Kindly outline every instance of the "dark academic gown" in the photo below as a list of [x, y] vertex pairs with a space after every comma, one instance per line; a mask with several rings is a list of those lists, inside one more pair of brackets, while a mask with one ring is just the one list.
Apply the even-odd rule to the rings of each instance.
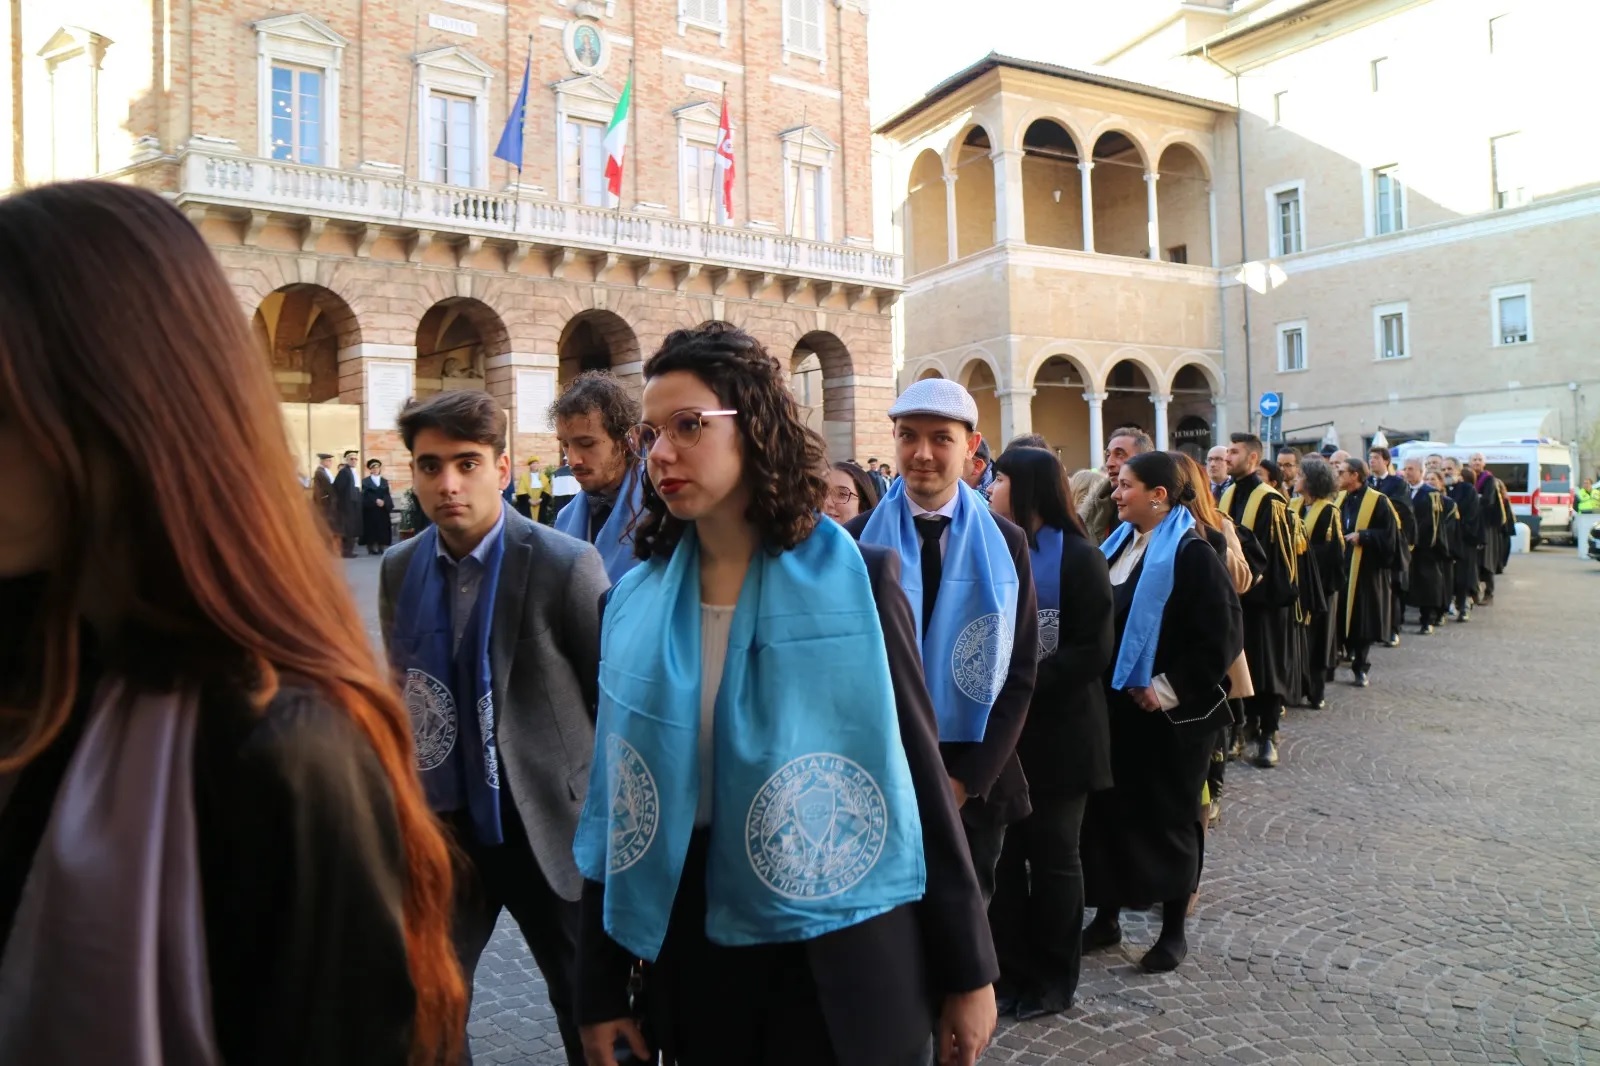
[[389, 483], [386, 478], [380, 478], [376, 487], [369, 476], [361, 481], [362, 505], [362, 530], [361, 543], [370, 546], [389, 546], [392, 538], [392, 526], [390, 517], [394, 504]]
[[1452, 591], [1445, 580], [1444, 565], [1449, 557], [1449, 550], [1442, 537], [1444, 497], [1430, 486], [1423, 484], [1413, 496], [1408, 493], [1406, 504], [1414, 519], [1416, 533], [1411, 555], [1410, 580], [1406, 590], [1405, 603], [1419, 608], [1444, 610], [1450, 600]]
[[[1201, 855], [1200, 799], [1218, 734], [1229, 720], [1225, 704], [1206, 720], [1175, 726], [1166, 713], [1142, 711], [1125, 691], [1111, 689], [1116, 653], [1105, 677], [1110, 728], [1113, 788], [1090, 795], [1080, 842], [1087, 905], [1133, 908], [1189, 896], [1197, 882]], [[1225, 697], [1221, 685], [1244, 644], [1242, 610], [1225, 567], [1209, 543], [1191, 530], [1177, 551], [1173, 585], [1163, 613], [1153, 671], [1171, 683], [1180, 703], [1169, 715], [1180, 720], [1199, 717]], [[1116, 641], [1119, 651], [1144, 565], [1142, 560], [1124, 583], [1113, 590]]]
[[1301, 569], [1315, 568], [1324, 598], [1320, 610], [1312, 605], [1310, 621], [1306, 628], [1305, 662], [1307, 693], [1320, 691], [1310, 683], [1313, 671], [1324, 676], [1337, 665], [1342, 626], [1340, 611], [1346, 583], [1345, 555], [1339, 508], [1331, 502], [1319, 509], [1306, 528], [1307, 550], [1301, 559]]
[[[717, 946], [706, 935], [708, 830], [695, 829], [676, 893], [664, 943], [656, 962], [644, 968], [641, 1004], [647, 1040], [688, 1066], [736, 1064], [740, 1066], [895, 1066], [917, 1062], [936, 1021], [942, 996], [977, 989], [997, 980], [999, 969], [983, 904], [939, 748], [935, 713], [923, 679], [914, 619], [900, 584], [900, 557], [882, 546], [862, 545], [887, 649], [901, 736], [917, 798], [927, 876], [925, 897], [846, 928], [802, 942], [738, 947]], [[576, 1015], [582, 1026], [629, 1016], [628, 987], [633, 958], [604, 931], [604, 884], [585, 881], [578, 949]]]
[[1404, 595], [1410, 584], [1412, 564], [1412, 550], [1417, 540], [1416, 520], [1410, 505], [1410, 488], [1399, 475], [1392, 474], [1376, 480], [1373, 486], [1385, 495], [1394, 505], [1399, 524], [1392, 559], [1393, 580], [1392, 589], [1399, 603], [1410, 602], [1404, 599]]
[[1440, 566], [1447, 606], [1457, 587], [1456, 572], [1466, 554], [1461, 535], [1459, 511], [1455, 502], [1446, 494], [1435, 493], [1440, 496], [1440, 507], [1439, 542], [1442, 554]]
[[1454, 578], [1455, 586], [1454, 590], [1457, 595], [1475, 595], [1478, 589], [1483, 548], [1482, 500], [1470, 482], [1458, 481], [1447, 488], [1447, 493], [1456, 506], [1458, 514], [1459, 551]]
[[[1384, 496], [1374, 508], [1368, 528], [1360, 532], [1361, 557], [1357, 561], [1355, 545], [1346, 544], [1346, 567], [1345, 602], [1340, 605], [1344, 616], [1344, 638], [1347, 644], [1369, 644], [1386, 640], [1394, 633], [1392, 579], [1393, 556], [1399, 535], [1398, 517], [1392, 503]], [[1342, 535], [1355, 532], [1361, 506], [1367, 495], [1378, 490], [1364, 487], [1357, 492], [1348, 494], [1341, 505]]]
[[1503, 573], [1510, 555], [1510, 539], [1515, 531], [1515, 518], [1503, 482], [1491, 475], [1485, 481], [1480, 491], [1483, 540], [1483, 568], [1497, 574]]
[[1256, 696], [1290, 697], [1297, 691], [1299, 669], [1291, 632], [1297, 588], [1289, 565], [1294, 546], [1286, 542], [1290, 529], [1285, 498], [1275, 492], [1258, 509], [1253, 528], [1242, 523], [1250, 495], [1261, 481], [1256, 473], [1234, 482], [1229, 516], [1235, 521], [1242, 541], [1253, 539], [1261, 554], [1246, 549], [1246, 554], [1263, 563], [1262, 579], [1240, 598], [1244, 613], [1244, 650]]
[[312, 495], [314, 510], [330, 534], [338, 535], [339, 525], [334, 504], [335, 497], [333, 476], [323, 467], [318, 466], [314, 474]]
[[341, 467], [333, 482], [333, 533], [349, 540], [359, 538], [362, 532], [362, 490], [352, 469], [347, 465]]

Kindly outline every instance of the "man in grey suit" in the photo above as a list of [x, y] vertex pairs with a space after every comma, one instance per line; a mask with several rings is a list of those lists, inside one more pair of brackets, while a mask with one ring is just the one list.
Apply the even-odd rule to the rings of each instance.
[[454, 941], [468, 988], [502, 908], [511, 911], [545, 979], [570, 1064], [581, 1066], [584, 1057], [573, 1015], [573, 973], [582, 883], [571, 848], [586, 792], [593, 748], [599, 645], [599, 599], [609, 584], [600, 556], [592, 546], [531, 522], [503, 503], [501, 493], [510, 476], [505, 415], [487, 394], [457, 390], [411, 404], [399, 417], [400, 433], [413, 458], [414, 491], [433, 526], [385, 555], [381, 568], [380, 615], [391, 663], [403, 681], [427, 797], [468, 861], [456, 885]]

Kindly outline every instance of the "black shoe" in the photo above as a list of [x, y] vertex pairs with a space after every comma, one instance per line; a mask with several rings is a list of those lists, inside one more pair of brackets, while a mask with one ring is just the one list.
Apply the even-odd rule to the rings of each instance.
[[1110, 948], [1119, 945], [1123, 939], [1119, 923], [1114, 922], [1104, 926], [1096, 921], [1092, 921], [1082, 933], [1082, 951], [1086, 953]]
[[1265, 769], [1273, 768], [1278, 765], [1279, 759], [1273, 737], [1265, 737], [1259, 742], [1257, 754], [1254, 760], [1254, 766]]
[[1368, 672], [1361, 670], [1354, 671], [1353, 686], [1364, 688], [1369, 686], [1369, 681]]
[[1327, 705], [1326, 699], [1321, 699], [1308, 703], [1307, 706], [1309, 709], [1320, 710], [1326, 709]]
[[1434, 635], [1436, 631], [1435, 626], [1430, 623], [1419, 628], [1418, 635], [1425, 636]]
[[1020, 1000], [1017, 996], [1007, 993], [997, 993], [996, 998], [997, 1013], [999, 1017], [1005, 1017], [1017, 1014]]
[[1459, 614], [1456, 619], [1457, 623], [1468, 623], [1471, 619], [1471, 611], [1467, 611]]
[[1150, 973], [1162, 973], [1175, 971], [1186, 958], [1187, 952], [1186, 940], [1179, 938], [1173, 941], [1161, 939], [1141, 958], [1140, 965], [1143, 970]]
[[1073, 1007], [1072, 995], [1056, 990], [1048, 990], [1038, 995], [1024, 997], [1017, 1006], [1016, 1015], [1018, 1021], [1026, 1021], [1064, 1013]]

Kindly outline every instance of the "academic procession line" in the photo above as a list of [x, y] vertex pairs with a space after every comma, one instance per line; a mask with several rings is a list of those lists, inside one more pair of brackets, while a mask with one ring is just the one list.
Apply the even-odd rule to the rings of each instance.
[[[1253, 742], [1257, 765], [1273, 766], [1285, 704], [1323, 701], [1341, 646], [1366, 685], [1373, 643], [1392, 642], [1408, 605], [1427, 628], [1491, 603], [1510, 521], [1502, 485], [1482, 473], [1430, 491], [1424, 466], [1397, 478], [1354, 457], [1302, 458], [1295, 502], [1275, 488], [1258, 439], [1236, 434], [1214, 476], [1133, 428], [1115, 432], [1102, 475], [1070, 478], [1036, 437], [990, 450], [973, 396], [952, 380], [916, 381], [891, 406], [896, 479], [833, 456], [804, 422], [782, 365], [750, 334], [721, 321], [672, 333], [644, 363], [642, 398], [603, 372], [578, 376], [551, 409], [577, 495], [549, 528], [511, 507], [506, 415], [486, 393], [454, 390], [407, 404], [398, 421], [427, 528], [383, 553], [378, 601], [387, 667], [368, 645], [329, 538], [351, 551], [356, 455], [328, 488], [336, 530], [312, 516], [284, 444], [273, 387], [216, 261], [189, 221], [155, 194], [122, 184], [78, 183], [35, 188], [0, 205], [0, 440], [21, 506], [0, 514], [0, 704], [15, 722], [0, 768], [0, 1062], [90, 1062], [117, 1046], [144, 1064], [431, 1064], [473, 1061], [465, 1024], [473, 974], [502, 910], [511, 913], [544, 977], [568, 1063], [703, 1066], [973, 1066], [1003, 1013], [1029, 1019], [1072, 1010], [1084, 954], [1120, 942], [1122, 910], [1161, 907], [1160, 933], [1139, 964], [1157, 974], [1185, 963], [1189, 907], [1203, 883], [1206, 819], [1220, 811], [1227, 752]], [[237, 469], [226, 502], [192, 490]]]

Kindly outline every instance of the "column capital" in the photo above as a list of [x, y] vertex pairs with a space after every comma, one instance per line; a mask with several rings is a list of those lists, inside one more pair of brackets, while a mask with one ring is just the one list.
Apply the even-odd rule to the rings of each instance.
[[1169, 393], [1159, 393], [1151, 392], [1149, 397], [1153, 405], [1160, 407], [1165, 407], [1172, 401], [1173, 395]]
[[1213, 394], [1211, 397], [1211, 401], [1214, 406], [1220, 406], [1224, 405], [1226, 401], [1226, 396], [1219, 394]]
[[1098, 407], [1102, 405], [1105, 400], [1109, 398], [1109, 393], [1105, 392], [1091, 392], [1087, 391], [1082, 394], [1085, 401], [1092, 407]]
[[1001, 148], [997, 148], [992, 150], [989, 154], [990, 159], [996, 161], [1013, 158], [1021, 158], [1026, 155], [1021, 149]]
[[1144, 180], [1149, 183], [1153, 184], [1158, 181], [1161, 175], [1156, 171], [1146, 171], [1143, 175]]
[[1080, 160], [1078, 164], [1078, 168], [1081, 172], [1086, 174], [1093, 170], [1095, 166], [1094, 162], [1090, 160]]
[[943, 175], [942, 177], [944, 182], [949, 186], [953, 186], [958, 179], [958, 175], [952, 172]]
[[998, 398], [1021, 397], [1032, 400], [1037, 394], [1037, 390], [1033, 388], [1014, 388], [1010, 389], [997, 390], [996, 394]]

